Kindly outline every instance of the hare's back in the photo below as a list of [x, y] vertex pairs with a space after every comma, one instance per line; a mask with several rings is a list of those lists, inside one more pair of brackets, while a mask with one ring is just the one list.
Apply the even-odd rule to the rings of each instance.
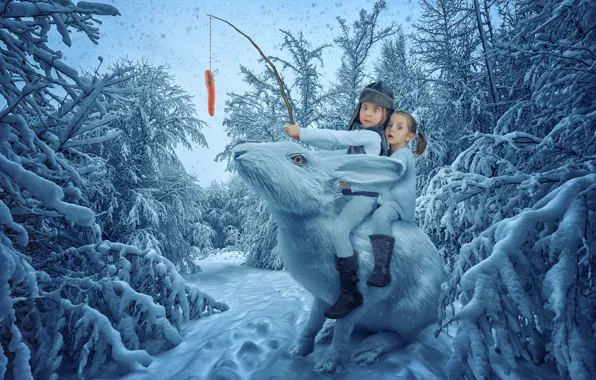
[[[421, 264], [425, 265], [430, 270], [432, 266], [441, 272], [444, 270], [442, 260], [436, 248], [425, 232], [413, 223], [400, 220], [393, 222], [392, 229], [395, 240], [395, 251], [403, 265], [414, 265], [417, 267]], [[355, 250], [359, 252], [369, 252], [372, 256], [372, 249], [369, 235], [373, 234], [371, 218], [367, 217], [353, 232], [351, 239]]]
[[[410, 222], [406, 222], [402, 220], [393, 221], [392, 227], [393, 235], [396, 240], [396, 244], [401, 244], [410, 247], [418, 246], [419, 249], [433, 255], [438, 255], [438, 251], [426, 233], [415, 224]], [[368, 216], [365, 220], [356, 227], [353, 232], [353, 238], [369, 240], [369, 235], [373, 234], [372, 225], [372, 216]]]
[[396, 244], [400, 243], [405, 246], [414, 247], [418, 247], [418, 249], [430, 255], [438, 257], [438, 251], [426, 233], [414, 223], [399, 220], [392, 223], [393, 236], [396, 238]]

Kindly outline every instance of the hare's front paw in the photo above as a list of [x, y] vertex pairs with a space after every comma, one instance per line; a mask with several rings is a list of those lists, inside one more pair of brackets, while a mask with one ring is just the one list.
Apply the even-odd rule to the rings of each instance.
[[335, 322], [331, 323], [326, 322], [322, 329], [321, 330], [316, 337], [315, 342], [318, 343], [331, 343], [332, 339], [333, 339], [334, 333]]
[[314, 351], [314, 338], [301, 337], [297, 339], [287, 351], [288, 355], [292, 357], [301, 356], [306, 356]]
[[326, 373], [331, 374], [329, 373], [335, 374], [339, 373], [343, 371], [341, 364], [340, 357], [336, 350], [332, 348], [328, 348], [323, 357], [314, 367], [314, 371], [318, 373]]

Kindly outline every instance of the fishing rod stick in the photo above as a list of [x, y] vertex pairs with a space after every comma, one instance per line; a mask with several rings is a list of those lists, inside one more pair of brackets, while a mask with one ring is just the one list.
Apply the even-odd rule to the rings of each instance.
[[290, 124], [294, 124], [293, 113], [288, 100], [285, 93], [284, 89], [283, 82], [275, 66], [252, 39], [247, 35], [241, 31], [231, 23], [223, 19], [217, 17], [210, 14], [206, 14], [210, 17], [217, 19], [226, 23], [232, 27], [238, 32], [247, 38], [258, 51], [260, 54], [271, 67], [273, 70], [278, 82], [281, 92], [284, 101], [288, 111], [289, 116]]

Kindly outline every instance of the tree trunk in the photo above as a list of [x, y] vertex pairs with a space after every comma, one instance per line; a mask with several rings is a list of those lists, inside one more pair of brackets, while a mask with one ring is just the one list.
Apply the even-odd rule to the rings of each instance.
[[488, 0], [484, 0], [484, 8], [486, 16], [486, 23], [488, 31], [488, 38], [487, 38], [490, 43], [490, 47], [492, 48], [494, 41], [494, 36], [491, 19], [490, 16], [490, 5], [488, 4]]
[[480, 8], [478, 0], [474, 0], [474, 5], [477, 22], [479, 33], [483, 47], [484, 55], [487, 71], [489, 82], [493, 103], [497, 103], [497, 97], [496, 88], [494, 83], [492, 71], [492, 66], [488, 54], [489, 48], [485, 33], [483, 28], [483, 24], [481, 16]]

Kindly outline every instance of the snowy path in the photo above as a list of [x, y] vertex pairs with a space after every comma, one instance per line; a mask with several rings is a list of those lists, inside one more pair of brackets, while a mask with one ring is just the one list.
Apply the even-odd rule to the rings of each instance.
[[[345, 363], [343, 373], [333, 376], [320, 375], [311, 370], [329, 344], [316, 343], [315, 352], [305, 357], [291, 358], [286, 355], [286, 350], [298, 335], [308, 315], [311, 296], [285, 272], [269, 271], [240, 266], [239, 261], [207, 261], [200, 263], [204, 271], [186, 278], [217, 299], [229, 303], [229, 311], [190, 322], [185, 326], [183, 343], [173, 349], [156, 356], [149, 368], [127, 375], [122, 379], [175, 379], [179, 380], [220, 379], [232, 380], [239, 379], [351, 379], [365, 380], [374, 379], [446, 379], [444, 365], [449, 355], [451, 338], [443, 334], [436, 340], [433, 335], [434, 325], [423, 331], [414, 342], [381, 358], [379, 363], [366, 367]], [[512, 376], [507, 379], [557, 379], [558, 376], [545, 376], [526, 372], [523, 377]], [[351, 351], [364, 337], [356, 333], [352, 340]]]

